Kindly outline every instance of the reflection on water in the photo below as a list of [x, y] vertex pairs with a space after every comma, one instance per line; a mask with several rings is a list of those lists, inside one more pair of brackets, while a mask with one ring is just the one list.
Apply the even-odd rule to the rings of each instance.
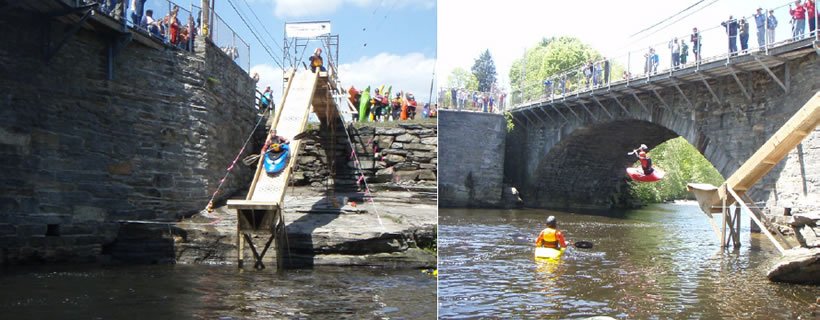
[[0, 278], [0, 308], [3, 319], [271, 319], [294, 318], [327, 319], [360, 319], [383, 318], [435, 319], [436, 279], [415, 270], [396, 270], [353, 268], [317, 268], [312, 270], [260, 271], [239, 271], [233, 266], [161, 266], [137, 266], [102, 268], [96, 267], [29, 267], [4, 270]]
[[[820, 292], [816, 287], [770, 283], [765, 277], [767, 258], [778, 254], [769, 243], [761, 241], [754, 249], [749, 245], [748, 218], [743, 219], [742, 248], [736, 252], [722, 252], [708, 222], [695, 204], [681, 203], [655, 206], [648, 209], [625, 212], [624, 217], [616, 218], [534, 210], [473, 210], [441, 209], [439, 213], [439, 315], [441, 319], [483, 317], [520, 318], [525, 317], [561, 317], [570, 318], [603, 315], [619, 318], [765, 318], [807, 318], [810, 314], [808, 308]], [[558, 263], [535, 261], [533, 257], [533, 242], [549, 214], [555, 215], [568, 240], [585, 240], [595, 243], [592, 249], [570, 248]]]

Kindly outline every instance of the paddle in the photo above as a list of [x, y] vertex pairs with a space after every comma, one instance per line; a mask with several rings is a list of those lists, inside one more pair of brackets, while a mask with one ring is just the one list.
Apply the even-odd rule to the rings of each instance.
[[593, 247], [593, 243], [589, 241], [576, 241], [571, 244], [574, 246], [574, 247], [582, 249], [589, 249]]

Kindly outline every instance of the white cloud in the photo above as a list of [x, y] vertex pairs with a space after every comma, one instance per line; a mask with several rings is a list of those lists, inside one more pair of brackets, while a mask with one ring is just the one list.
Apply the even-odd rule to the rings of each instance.
[[[392, 85], [393, 91], [402, 90], [412, 92], [420, 103], [427, 103], [429, 96], [430, 85], [435, 65], [435, 60], [420, 53], [409, 53], [405, 55], [398, 55], [387, 53], [381, 53], [373, 57], [363, 57], [354, 62], [340, 65], [338, 69], [341, 82], [345, 89], [352, 85], [360, 89], [369, 85], [374, 88], [383, 84]], [[281, 68], [267, 64], [251, 66], [251, 75], [258, 72], [260, 79], [256, 87], [260, 92], [264, 90], [265, 86], [270, 85], [274, 93], [274, 102], [281, 100], [283, 76]]]
[[430, 86], [436, 62], [433, 58], [426, 57], [420, 53], [411, 53], [404, 55], [398, 55], [387, 53], [381, 53], [373, 57], [363, 57], [353, 63], [343, 64], [339, 67], [339, 75], [343, 85], [348, 88], [352, 85], [360, 89], [370, 86], [374, 88], [383, 84], [392, 85], [393, 91], [402, 90], [412, 92], [420, 103], [426, 103], [430, 95]]
[[320, 16], [334, 13], [340, 8], [344, 6], [354, 6], [365, 9], [377, 10], [399, 9], [411, 6], [426, 9], [430, 9], [436, 6], [436, 0], [391, 0], [387, 1], [383, 0], [273, 0], [275, 4], [274, 12], [277, 17], [282, 18], [297, 18], [311, 16]]
[[270, 86], [274, 93], [274, 101], [278, 101], [281, 97], [283, 82], [283, 72], [281, 68], [268, 64], [259, 64], [251, 67], [250, 74], [258, 73], [260, 79], [257, 85], [257, 90], [263, 92], [266, 86]]

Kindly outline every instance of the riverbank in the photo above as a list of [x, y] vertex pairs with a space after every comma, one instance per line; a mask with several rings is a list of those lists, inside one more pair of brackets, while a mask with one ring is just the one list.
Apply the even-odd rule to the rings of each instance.
[[[291, 188], [285, 196], [286, 250], [289, 254], [284, 263], [290, 267], [335, 266], [376, 266], [394, 268], [436, 268], [437, 218], [435, 190], [396, 191], [382, 191], [373, 194], [373, 203], [366, 203], [362, 193], [336, 193], [337, 202], [344, 205], [336, 210], [332, 208], [324, 195], [307, 188]], [[166, 223], [127, 221], [121, 223], [120, 233], [111, 248], [112, 260], [130, 263], [230, 264], [237, 264], [236, 229], [236, 213], [223, 205], [216, 208], [213, 213], [207, 214], [200, 213], [176, 223]], [[264, 261], [267, 266], [275, 266], [275, 250], [271, 248]], [[254, 261], [251, 252], [246, 247], [245, 262]], [[262, 246], [267, 237], [254, 239], [258, 246]], [[239, 194], [233, 198], [244, 198]]]

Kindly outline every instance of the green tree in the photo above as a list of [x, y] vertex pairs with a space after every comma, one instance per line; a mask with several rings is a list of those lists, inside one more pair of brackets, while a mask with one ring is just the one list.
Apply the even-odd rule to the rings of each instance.
[[[604, 58], [598, 51], [574, 37], [545, 37], [534, 47], [526, 50], [524, 56], [513, 62], [509, 75], [512, 91], [511, 102], [516, 103], [544, 96], [545, 92], [544, 80], [552, 79], [556, 91], [559, 87], [557, 76], [568, 70], [574, 71], [566, 76], [566, 90], [571, 91], [584, 85], [584, 76], [580, 69], [582, 65], [591, 61], [600, 61]], [[610, 68], [610, 77], [623, 71], [623, 66], [612, 64]]]
[[490, 54], [489, 50], [485, 50], [474, 63], [471, 69], [472, 72], [478, 81], [478, 91], [485, 92], [489, 92], [496, 80], [497, 74], [493, 59]]
[[478, 81], [476, 77], [471, 73], [462, 68], [455, 68], [448, 77], [448, 86], [451, 88], [463, 88], [469, 90], [478, 90]]
[[690, 199], [694, 197], [686, 190], [686, 184], [691, 182], [706, 183], [718, 186], [723, 183], [724, 179], [708, 160], [703, 157], [697, 150], [682, 137], [678, 137], [667, 141], [657, 146], [650, 151], [654, 166], [663, 170], [666, 174], [663, 180], [653, 183], [646, 183], [630, 182], [632, 195], [646, 203], [654, 203], [678, 199]]

